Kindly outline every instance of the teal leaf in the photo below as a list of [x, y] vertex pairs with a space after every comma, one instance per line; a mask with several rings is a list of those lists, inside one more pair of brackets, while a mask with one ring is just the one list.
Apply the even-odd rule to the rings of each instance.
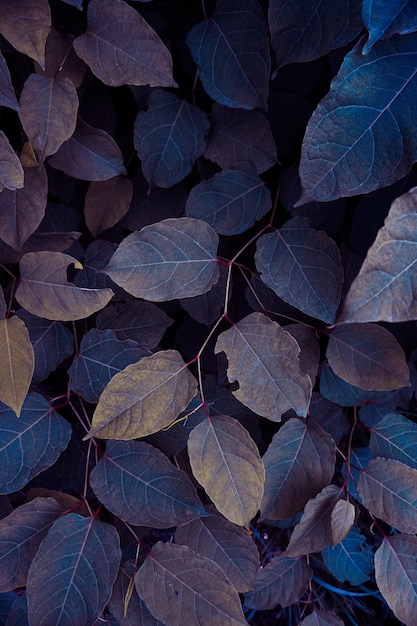
[[396, 33], [408, 33], [417, 30], [417, 12], [414, 0], [391, 0], [388, 3], [383, 0], [363, 0], [362, 7], [363, 20], [369, 32], [368, 40], [364, 46], [363, 53], [367, 54], [378, 40], [388, 38]]
[[355, 526], [353, 527], [345, 539], [334, 547], [330, 546], [326, 547], [322, 552], [323, 559], [331, 574], [341, 582], [348, 582], [352, 585], [360, 585], [369, 580], [373, 567], [373, 553], [366, 544], [366, 539]]
[[369, 444], [369, 449], [374, 457], [384, 457], [397, 460], [417, 470], [417, 425], [407, 418], [397, 414], [389, 413], [371, 429], [371, 436]]

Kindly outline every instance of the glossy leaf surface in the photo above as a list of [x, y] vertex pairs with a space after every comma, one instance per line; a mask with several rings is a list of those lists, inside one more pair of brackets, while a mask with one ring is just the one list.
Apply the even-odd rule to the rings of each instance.
[[[360, 585], [369, 580], [371, 572], [373, 568], [373, 556], [371, 552], [366, 549], [366, 537], [360, 533], [357, 528], [353, 527], [346, 537], [339, 543], [335, 546], [328, 546], [322, 552], [324, 562], [332, 574], [341, 582], [348, 582], [353, 585]], [[341, 500], [338, 502], [347, 502]]]
[[11, 407], [19, 418], [21, 409], [30, 385], [34, 369], [34, 353], [26, 327], [23, 321], [15, 316], [11, 318], [0, 320], [0, 401]]
[[384, 457], [393, 459], [401, 462], [417, 470], [417, 425], [409, 419], [399, 414], [388, 413], [383, 419], [373, 426], [371, 430], [371, 437], [369, 443], [369, 448], [374, 457]]

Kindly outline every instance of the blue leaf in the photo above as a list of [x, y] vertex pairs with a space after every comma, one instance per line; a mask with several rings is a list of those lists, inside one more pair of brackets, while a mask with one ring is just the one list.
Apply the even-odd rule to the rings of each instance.
[[334, 441], [338, 444], [342, 438], [349, 430], [349, 423], [346, 414], [346, 410], [324, 398], [319, 392], [313, 392], [309, 410], [309, 414], [321, 427], [333, 437]]
[[387, 401], [379, 404], [367, 404], [360, 407], [359, 412], [359, 417], [362, 423], [369, 428], [372, 428], [386, 416], [387, 414], [395, 412], [396, 404], [393, 397]]
[[320, 391], [323, 396], [332, 402], [344, 406], [353, 406], [362, 405], [370, 403], [379, 403], [386, 402], [389, 398], [393, 396], [395, 392], [391, 391], [381, 391], [363, 390], [344, 381], [336, 375], [328, 364], [325, 363], [321, 371], [320, 382]]
[[215, 11], [209, 19], [193, 27], [187, 37], [187, 41], [194, 59], [198, 66], [199, 74], [205, 90], [215, 101], [230, 107], [249, 109], [258, 107], [267, 108], [268, 85], [270, 72], [270, 59], [267, 24], [260, 6], [256, 0], [218, 0]]
[[364, 55], [369, 52], [376, 41], [389, 37], [396, 33], [408, 33], [417, 30], [417, 8], [414, 0], [391, 0], [387, 3], [386, 0], [363, 0], [362, 12], [365, 25], [369, 32], [369, 37], [363, 49]]
[[[352, 448], [350, 455], [350, 474], [348, 480], [348, 494], [360, 502], [362, 502], [357, 489], [357, 483], [359, 479], [361, 469], [362, 469], [372, 460], [373, 456], [368, 446], [359, 448]], [[344, 478], [346, 475], [346, 463], [343, 463], [342, 468], [342, 474]]]
[[323, 559], [331, 574], [341, 582], [347, 581], [352, 585], [360, 585], [369, 580], [373, 567], [373, 552], [366, 544], [366, 538], [354, 526], [345, 539], [334, 547], [327, 547], [322, 552]]
[[303, 195], [297, 204], [301, 205], [312, 200], [327, 201], [343, 196], [349, 196], [366, 193], [378, 188], [390, 185], [407, 173], [415, 160], [417, 143], [414, 120], [417, 97], [417, 33], [404, 36], [394, 36], [390, 40], [377, 42], [367, 57], [362, 56], [360, 42], [345, 58], [338, 76], [334, 80], [330, 91], [317, 108], [309, 121], [303, 143], [300, 167]]
[[417, 425], [401, 415], [392, 413], [388, 414], [372, 428], [369, 448], [374, 457], [384, 457], [400, 461], [413, 468], [417, 469]]
[[179, 98], [173, 94], [156, 88], [151, 94], [148, 103], [149, 107], [147, 111], [138, 113], [134, 128], [134, 145], [142, 162], [143, 174], [151, 186], [170, 187], [182, 180], [191, 172], [194, 161], [201, 155], [205, 146], [205, 136], [209, 129], [209, 123], [204, 113], [196, 107]]

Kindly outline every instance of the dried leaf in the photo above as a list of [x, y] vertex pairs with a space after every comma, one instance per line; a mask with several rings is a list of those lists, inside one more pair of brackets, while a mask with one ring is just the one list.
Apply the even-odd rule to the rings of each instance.
[[30, 385], [34, 369], [34, 354], [27, 329], [24, 323], [17, 316], [10, 317], [12, 318], [0, 320], [0, 400], [13, 409], [19, 418], [21, 409]]

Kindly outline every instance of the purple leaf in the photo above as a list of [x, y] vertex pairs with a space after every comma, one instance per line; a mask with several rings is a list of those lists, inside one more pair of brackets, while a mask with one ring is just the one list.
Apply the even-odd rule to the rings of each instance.
[[14, 89], [12, 83], [10, 73], [5, 60], [3, 56], [0, 51], [0, 105], [10, 108], [17, 111], [19, 110], [19, 105], [17, 101]]
[[27, 0], [15, 0], [12, 4], [5, 0], [0, 0], [0, 11], [1, 15], [0, 28], [1, 33], [16, 49], [34, 59], [44, 68], [44, 58], [45, 44], [51, 25], [51, 16], [49, 4], [47, 0], [40, 0], [35, 3], [27, 2]]

